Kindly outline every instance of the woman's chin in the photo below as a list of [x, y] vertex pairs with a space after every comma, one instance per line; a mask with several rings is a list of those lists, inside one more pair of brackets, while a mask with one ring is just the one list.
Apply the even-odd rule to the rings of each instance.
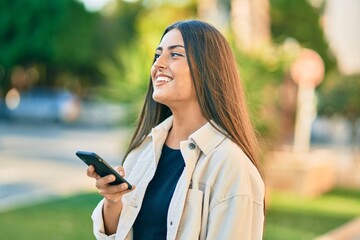
[[164, 104], [165, 104], [166, 101], [165, 100], [164, 96], [155, 92], [154, 92], [152, 96], [153, 100], [159, 103]]

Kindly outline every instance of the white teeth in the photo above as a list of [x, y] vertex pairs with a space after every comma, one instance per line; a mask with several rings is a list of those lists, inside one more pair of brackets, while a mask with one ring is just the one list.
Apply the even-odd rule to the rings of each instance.
[[156, 78], [156, 81], [159, 82], [170, 82], [172, 79], [168, 77], [162, 76], [160, 76]]

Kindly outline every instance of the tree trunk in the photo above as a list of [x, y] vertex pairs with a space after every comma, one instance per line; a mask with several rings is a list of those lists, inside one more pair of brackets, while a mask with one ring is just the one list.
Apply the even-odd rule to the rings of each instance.
[[198, 14], [199, 18], [213, 25], [221, 31], [222, 30], [226, 27], [228, 20], [228, 13], [222, 6], [219, 2], [219, 0], [198, 0]]
[[252, 52], [258, 50], [264, 46], [264, 45], [269, 44], [271, 38], [270, 33], [270, 25], [269, 4], [269, 0], [231, 0], [231, 14], [232, 22], [231, 20], [232, 29], [234, 33], [238, 47], [248, 52]]
[[349, 120], [351, 121], [352, 133], [351, 140], [352, 148], [352, 152], [355, 164], [358, 161], [360, 161], [360, 159], [358, 159], [358, 147], [359, 131], [358, 133], [360, 126], [360, 119], [352, 118]]

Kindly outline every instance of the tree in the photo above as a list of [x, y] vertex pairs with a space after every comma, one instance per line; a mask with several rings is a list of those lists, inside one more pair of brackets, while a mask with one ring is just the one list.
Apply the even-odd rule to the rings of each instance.
[[335, 61], [329, 54], [329, 48], [324, 36], [323, 30], [320, 24], [321, 14], [321, 8], [319, 9], [312, 7], [308, 0], [299, 0], [295, 1], [281, 0], [270, 0], [271, 30], [272, 38], [275, 43], [281, 43], [288, 39], [296, 39], [301, 46], [314, 50], [321, 56], [325, 63], [326, 69], [329, 70], [335, 67]]
[[318, 103], [319, 114], [330, 117], [337, 114], [340, 114], [345, 117], [351, 122], [352, 128], [352, 140], [354, 156], [356, 154], [358, 142], [357, 143], [358, 135], [357, 131], [359, 128], [358, 124], [360, 117], [360, 109], [359, 105], [360, 101], [360, 75], [343, 76], [338, 73], [334, 71], [330, 75], [328, 80], [321, 85], [321, 90], [319, 93], [319, 105]]
[[17, 66], [37, 72], [34, 79], [28, 78], [32, 82], [24, 85], [16, 85], [20, 88], [27, 88], [35, 84], [54, 86], [58, 85], [63, 86], [69, 85], [71, 87], [79, 86], [84, 82], [96, 82], [100, 81], [99, 73], [96, 68], [96, 60], [99, 56], [95, 36], [94, 28], [98, 18], [97, 14], [87, 12], [82, 4], [73, 0], [35, 0], [31, 1], [21, 0], [2, 0], [0, 4], [0, 66], [4, 69], [4, 73], [1, 77], [0, 82], [0, 96], [15, 84], [11, 82], [11, 78], [12, 70]]

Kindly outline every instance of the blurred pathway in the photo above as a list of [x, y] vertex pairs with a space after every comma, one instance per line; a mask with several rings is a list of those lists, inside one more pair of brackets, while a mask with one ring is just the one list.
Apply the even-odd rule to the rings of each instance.
[[360, 217], [359, 217], [331, 231], [330, 232], [318, 237], [313, 240], [360, 240]]
[[68, 126], [55, 124], [41, 123], [24, 124], [18, 123], [8, 123], [0, 121], [0, 212], [1, 212], [47, 200], [56, 197], [88, 191], [96, 191], [94, 187], [94, 181], [86, 176], [86, 165], [79, 160], [74, 153], [78, 150], [84, 150], [96, 152], [114, 166], [119, 165], [123, 154], [124, 145], [124, 141], [129, 138], [129, 130], [122, 128], [99, 128], [79, 126]]

